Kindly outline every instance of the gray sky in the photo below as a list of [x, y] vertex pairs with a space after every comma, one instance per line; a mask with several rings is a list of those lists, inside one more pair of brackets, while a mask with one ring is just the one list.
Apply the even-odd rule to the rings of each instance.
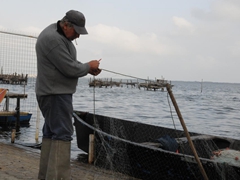
[[[168, 80], [227, 82], [240, 83], [240, 60], [240, 38], [239, 34], [240, 24], [240, 0], [147, 0], [84, 0], [48, 0], [37, 1], [31, 0], [5, 0], [1, 2], [0, 11], [0, 28], [4, 30], [12, 30], [18, 32], [24, 32], [38, 35], [46, 26], [59, 20], [63, 17], [68, 10], [72, 9], [80, 11], [84, 14], [87, 20], [86, 25], [89, 35], [81, 36], [77, 41], [78, 60], [82, 62], [86, 62], [90, 60], [102, 58], [100, 67], [112, 71], [145, 79], [149, 78], [152, 79], [163, 77]], [[99, 77], [113, 77], [124, 78], [107, 72], [103, 71]]]

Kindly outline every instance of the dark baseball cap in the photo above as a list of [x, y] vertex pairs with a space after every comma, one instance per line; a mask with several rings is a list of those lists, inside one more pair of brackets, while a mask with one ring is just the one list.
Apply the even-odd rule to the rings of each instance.
[[70, 22], [71, 22], [73, 26], [75, 31], [79, 34], [88, 34], [88, 33], [85, 27], [85, 20], [86, 22], [84, 15], [80, 12], [75, 10], [71, 10], [66, 13], [66, 17], [69, 21]]

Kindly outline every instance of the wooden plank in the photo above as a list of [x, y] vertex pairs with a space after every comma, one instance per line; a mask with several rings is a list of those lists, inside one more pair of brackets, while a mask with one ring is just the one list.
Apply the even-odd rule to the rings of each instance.
[[[16, 114], [16, 111], [0, 111], [0, 116], [11, 116]], [[26, 112], [20, 112], [20, 115], [27, 115], [30, 113]]]
[[27, 98], [28, 95], [27, 94], [23, 94], [15, 93], [8, 92], [5, 96], [5, 98], [9, 97], [10, 98], [19, 98], [17, 97], [22, 98]]

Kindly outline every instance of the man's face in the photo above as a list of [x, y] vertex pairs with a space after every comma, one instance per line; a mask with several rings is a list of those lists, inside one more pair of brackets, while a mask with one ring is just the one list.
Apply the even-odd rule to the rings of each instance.
[[73, 26], [69, 26], [68, 24], [63, 25], [65, 26], [64, 29], [65, 36], [70, 40], [72, 41], [73, 40], [77, 38], [79, 38], [80, 34], [76, 33], [76, 31], [75, 31]]

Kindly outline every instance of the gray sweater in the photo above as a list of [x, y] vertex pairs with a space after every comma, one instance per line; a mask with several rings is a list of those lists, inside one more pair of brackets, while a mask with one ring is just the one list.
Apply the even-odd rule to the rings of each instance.
[[64, 34], [57, 31], [57, 22], [49, 26], [42, 31], [38, 37], [36, 45], [37, 61], [37, 71], [38, 71], [37, 75], [35, 91], [36, 91], [36, 95], [42, 96], [42, 95], [65, 94], [71, 94], [75, 93], [78, 80], [78, 78], [84, 76], [88, 74], [90, 68], [88, 63], [84, 64], [76, 60], [76, 49], [72, 42], [66, 38]]

